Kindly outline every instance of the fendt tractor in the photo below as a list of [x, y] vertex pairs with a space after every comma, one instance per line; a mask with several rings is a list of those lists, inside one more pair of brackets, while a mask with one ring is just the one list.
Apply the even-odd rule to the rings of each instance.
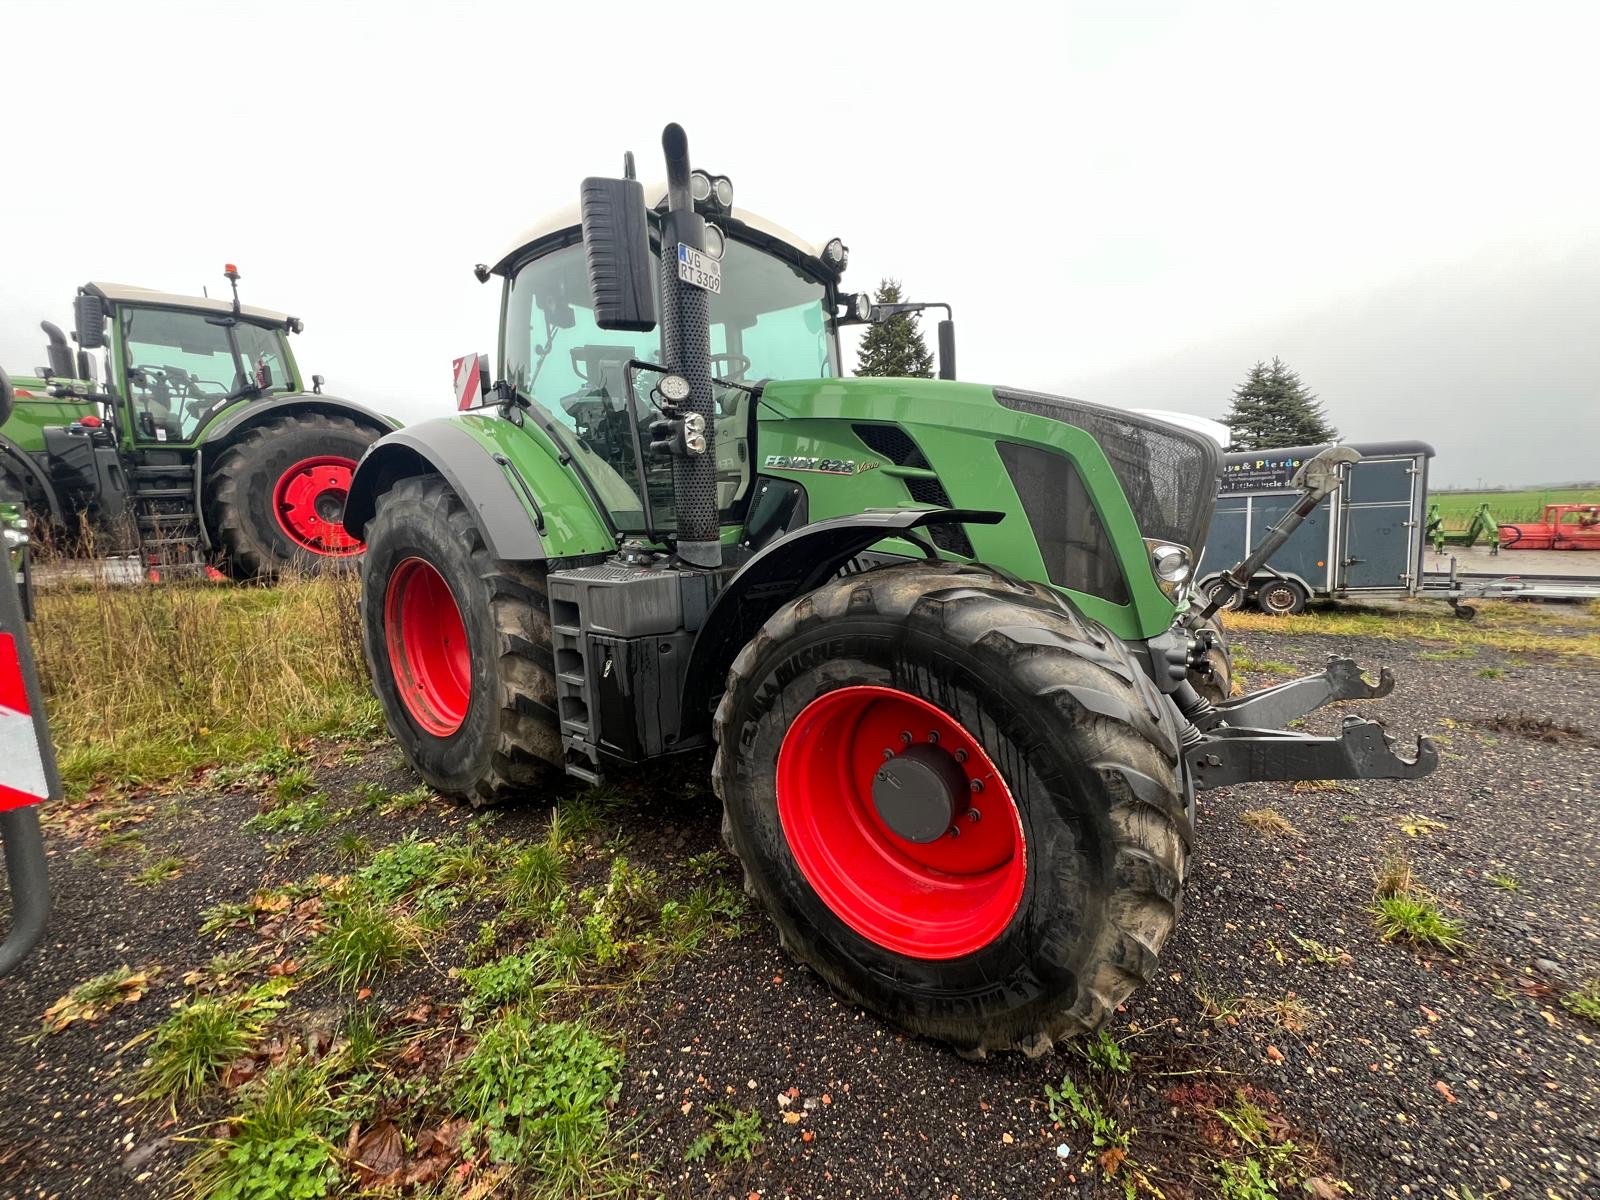
[[[369, 444], [398, 425], [394, 420], [322, 392], [322, 376], [303, 379], [287, 338], [304, 328], [300, 318], [239, 303], [237, 270], [229, 264], [232, 300], [174, 295], [107, 282], [80, 287], [74, 302], [76, 355], [58, 326], [43, 321], [49, 363], [37, 377], [14, 377], [15, 408], [0, 430], [0, 498], [25, 501], [35, 521], [73, 540], [86, 519], [104, 549], [138, 553], [147, 567], [172, 573], [218, 565], [237, 578], [265, 577], [294, 562], [306, 565], [359, 553], [361, 546], [343, 529], [342, 512], [355, 465]], [[103, 371], [89, 352], [105, 350]]]
[[[1151, 973], [1177, 918], [1193, 845], [1196, 791], [1244, 781], [1423, 777], [1438, 764], [1431, 741], [1402, 757], [1376, 722], [1348, 716], [1336, 736], [1315, 736], [1283, 727], [1325, 702], [1387, 694], [1392, 678], [1369, 683], [1350, 660], [1256, 694], [1210, 702], [1195, 685], [1227, 665], [1206, 608], [1192, 607], [1188, 584], [1218, 489], [1219, 451], [1209, 438], [1157, 420], [1054, 396], [953, 380], [954, 332], [941, 327], [941, 379], [841, 378], [838, 326], [907, 312], [839, 291], [847, 250], [838, 238], [818, 247], [733, 204], [729, 179], [691, 170], [684, 131], [667, 127], [667, 185], [648, 190], [632, 176], [584, 180], [579, 206], [533, 228], [478, 277], [504, 279], [498, 379], [469, 355], [478, 407], [385, 436], [366, 453], [352, 483], [345, 525], [368, 546], [362, 567], [365, 651], [390, 727], [416, 771], [436, 789], [482, 803], [517, 796], [554, 771], [585, 780], [711, 747], [727, 843], [789, 950], [852, 1001], [970, 1055], [1014, 1047], [1034, 1055], [1099, 1023]], [[1304, 465], [1303, 492], [1269, 551], [1335, 486], [1354, 452], [1337, 446]], [[1247, 559], [1227, 577], [1245, 584], [1257, 564]]]

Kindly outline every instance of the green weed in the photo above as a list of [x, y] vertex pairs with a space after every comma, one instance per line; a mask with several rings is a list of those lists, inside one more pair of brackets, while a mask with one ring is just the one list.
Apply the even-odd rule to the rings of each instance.
[[1561, 998], [1562, 1004], [1569, 1012], [1600, 1024], [1600, 976], [1587, 981], [1577, 989], [1570, 992]]
[[244, 824], [245, 830], [271, 835], [313, 833], [329, 824], [330, 817], [321, 798], [312, 795], [301, 799], [292, 796], [285, 798], [280, 794], [279, 802], [273, 807], [250, 817]]
[[1521, 886], [1520, 881], [1513, 875], [1507, 872], [1498, 872], [1487, 875], [1488, 880], [1496, 887], [1506, 891], [1515, 892], [1520, 890]]
[[148, 1058], [138, 1074], [145, 1098], [187, 1102], [201, 1095], [227, 1065], [248, 1052], [258, 1042], [271, 1019], [287, 1006], [288, 983], [275, 979], [238, 994], [193, 999], [180, 1005], [154, 1032]]
[[166, 855], [149, 863], [131, 878], [131, 882], [138, 886], [152, 887], [178, 877], [184, 865], [184, 860], [176, 855]]
[[1102, 1028], [1096, 1032], [1095, 1037], [1082, 1045], [1086, 1057], [1091, 1065], [1112, 1074], [1127, 1074], [1132, 1068], [1132, 1058], [1106, 1029]]
[[1494, 680], [1503, 677], [1505, 673], [1503, 669], [1492, 667], [1486, 667], [1480, 669], [1475, 673], [1478, 678], [1489, 680]]
[[77, 1021], [94, 1022], [113, 1008], [137, 1002], [143, 997], [152, 979], [160, 972], [160, 966], [146, 966], [136, 971], [126, 964], [81, 983], [52, 1004], [43, 1014], [40, 1036], [57, 1033]]
[[1093, 1088], [1087, 1085], [1079, 1086], [1068, 1076], [1063, 1078], [1059, 1088], [1047, 1085], [1045, 1091], [1048, 1117], [1052, 1122], [1088, 1133], [1091, 1142], [1090, 1151], [1084, 1155], [1081, 1170], [1090, 1171], [1098, 1164], [1105, 1180], [1118, 1182], [1127, 1200], [1132, 1200], [1141, 1189], [1160, 1194], [1150, 1181], [1147, 1170], [1128, 1155], [1129, 1144], [1137, 1129], [1123, 1126], [1104, 1109]]
[[714, 1103], [707, 1106], [706, 1112], [712, 1119], [712, 1125], [695, 1138], [685, 1150], [685, 1161], [698, 1162], [713, 1154], [719, 1163], [749, 1162], [765, 1139], [762, 1114], [756, 1109], [741, 1110], [729, 1104]]
[[330, 1138], [342, 1116], [330, 1093], [327, 1068], [292, 1056], [240, 1089], [238, 1110], [227, 1119], [228, 1136], [211, 1138], [186, 1166], [186, 1177], [195, 1194], [214, 1200], [291, 1200], [323, 1196], [331, 1190], [340, 1174], [337, 1154]]
[[1382, 897], [1378, 898], [1373, 908], [1381, 935], [1385, 941], [1404, 940], [1419, 945], [1430, 945], [1453, 953], [1466, 945], [1460, 924], [1444, 916], [1433, 898], [1417, 894]]
[[331, 903], [326, 911], [327, 927], [308, 945], [307, 958], [313, 969], [329, 974], [340, 989], [351, 990], [406, 962], [419, 946], [420, 940], [412, 920], [368, 896], [358, 894]]

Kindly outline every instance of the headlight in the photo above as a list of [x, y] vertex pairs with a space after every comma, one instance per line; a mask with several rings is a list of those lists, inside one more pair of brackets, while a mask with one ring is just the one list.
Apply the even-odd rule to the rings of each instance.
[[697, 170], [691, 173], [691, 193], [693, 201], [698, 204], [709, 199], [712, 193], [712, 181], [709, 175], [701, 171]]
[[725, 245], [725, 237], [720, 228], [707, 222], [704, 232], [704, 252], [713, 258], [720, 260], [723, 256]]
[[1176, 598], [1179, 588], [1190, 576], [1192, 568], [1190, 552], [1187, 547], [1173, 543], [1154, 539], [1146, 539], [1155, 576], [1163, 591], [1171, 597]]

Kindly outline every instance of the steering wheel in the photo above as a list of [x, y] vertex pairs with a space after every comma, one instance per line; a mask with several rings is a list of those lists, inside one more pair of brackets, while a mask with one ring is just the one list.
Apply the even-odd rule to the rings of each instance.
[[[751, 359], [743, 354], [729, 353], [713, 353], [709, 356], [712, 378], [724, 378], [734, 380], [743, 380], [752, 365]], [[728, 369], [720, 371], [716, 369], [718, 362], [728, 363]]]

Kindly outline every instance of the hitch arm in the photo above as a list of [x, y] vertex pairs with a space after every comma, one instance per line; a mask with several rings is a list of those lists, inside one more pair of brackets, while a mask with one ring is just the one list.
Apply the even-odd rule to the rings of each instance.
[[1359, 779], [1417, 779], [1435, 771], [1440, 761], [1435, 743], [1426, 736], [1418, 736], [1416, 757], [1407, 761], [1393, 750], [1394, 742], [1377, 722], [1353, 716], [1346, 718], [1338, 737], [1313, 736], [1289, 731], [1252, 728], [1222, 727], [1207, 732], [1184, 752], [1197, 791], [1252, 781], [1285, 781]]
[[1378, 684], [1368, 684], [1354, 659], [1330, 655], [1327, 667], [1320, 673], [1289, 681], [1214, 705], [1212, 714], [1197, 722], [1203, 730], [1223, 725], [1256, 729], [1282, 729], [1289, 722], [1329, 703], [1345, 700], [1383, 698], [1392, 692], [1395, 680], [1388, 667], [1381, 667]]

